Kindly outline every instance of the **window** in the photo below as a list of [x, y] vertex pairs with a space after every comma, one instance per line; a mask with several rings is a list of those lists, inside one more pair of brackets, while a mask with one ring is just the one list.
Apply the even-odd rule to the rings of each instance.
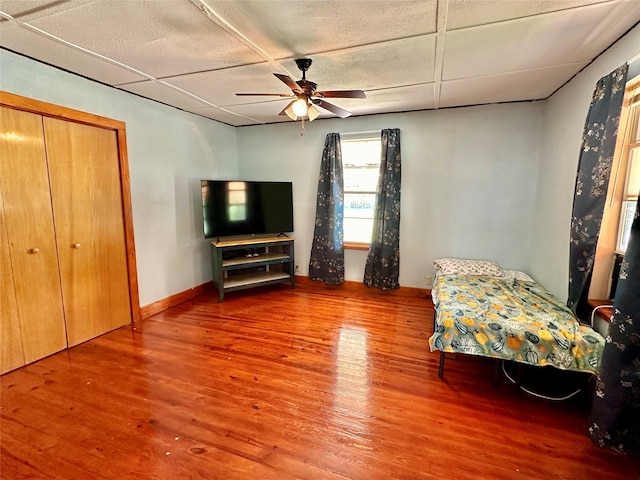
[[627, 173], [624, 177], [624, 183], [616, 249], [620, 252], [625, 252], [628, 243], [632, 224], [637, 204], [640, 186], [640, 87], [638, 85], [632, 93], [630, 102], [626, 125], [620, 125], [619, 132], [625, 135], [621, 161], [621, 169]]
[[640, 131], [639, 127], [640, 107], [640, 76], [628, 81], [625, 90], [609, 184], [596, 253], [588, 297], [594, 299], [610, 298], [614, 292], [618, 274], [616, 268], [616, 263], [625, 252], [629, 239], [640, 187]]
[[381, 141], [380, 136], [357, 137], [344, 134], [341, 138], [344, 180], [344, 241], [347, 248], [351, 247], [358, 248], [353, 244], [362, 245], [368, 245], [371, 241], [374, 209], [381, 157]]

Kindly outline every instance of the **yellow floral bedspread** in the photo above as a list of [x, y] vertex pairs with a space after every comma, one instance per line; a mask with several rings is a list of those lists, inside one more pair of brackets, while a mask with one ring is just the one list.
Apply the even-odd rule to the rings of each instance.
[[579, 323], [568, 308], [537, 283], [512, 279], [504, 280], [493, 277], [464, 275], [438, 275], [437, 283], [432, 291], [437, 314], [435, 332], [429, 340], [430, 349], [505, 359], [540, 366], [550, 365], [561, 369], [597, 373], [604, 344], [604, 338], [587, 325]]

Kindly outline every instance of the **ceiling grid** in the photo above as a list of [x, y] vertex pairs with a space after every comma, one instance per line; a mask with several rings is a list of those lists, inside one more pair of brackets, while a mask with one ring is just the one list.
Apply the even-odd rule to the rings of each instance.
[[[318, 85], [318, 90], [363, 90], [368, 98], [332, 98], [332, 103], [357, 115], [546, 99], [640, 21], [640, 0], [341, 0], [235, 0], [120, 0], [117, 8], [103, 0], [0, 0], [0, 47], [13, 51], [129, 92], [235, 126], [291, 121], [287, 116], [278, 115], [291, 99], [275, 97], [237, 97], [236, 92], [292, 93], [273, 73], [285, 74], [297, 81], [301, 76], [294, 61], [305, 56], [314, 60], [305, 77]], [[321, 118], [334, 118], [333, 112], [321, 109]]]

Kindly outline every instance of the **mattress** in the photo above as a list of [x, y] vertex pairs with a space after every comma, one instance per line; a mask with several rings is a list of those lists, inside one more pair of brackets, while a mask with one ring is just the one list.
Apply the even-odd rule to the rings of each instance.
[[437, 274], [432, 293], [436, 314], [435, 332], [429, 340], [430, 351], [456, 352], [508, 360], [539, 366], [551, 366], [561, 369], [597, 373], [605, 341], [603, 337], [587, 325], [580, 323], [568, 308], [539, 284], [522, 276], [493, 277], [481, 275]]

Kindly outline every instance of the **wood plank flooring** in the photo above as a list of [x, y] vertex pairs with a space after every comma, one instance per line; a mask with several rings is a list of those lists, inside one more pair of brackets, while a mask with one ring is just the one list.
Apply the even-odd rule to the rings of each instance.
[[427, 340], [432, 330], [432, 303], [422, 295], [377, 294], [375, 290], [327, 287], [301, 281], [294, 291], [282, 285], [228, 294], [220, 305], [216, 293], [207, 293], [144, 321], [135, 329], [125, 327], [2, 376], [0, 420], [1, 449], [0, 470], [3, 479], [278, 479], [457, 479], [638, 479], [640, 468], [635, 460], [595, 446], [585, 434], [589, 405], [585, 399], [553, 403], [517, 393], [503, 378], [495, 389], [492, 385], [493, 363], [469, 358], [447, 361], [444, 379], [437, 378], [438, 353], [429, 353]]

